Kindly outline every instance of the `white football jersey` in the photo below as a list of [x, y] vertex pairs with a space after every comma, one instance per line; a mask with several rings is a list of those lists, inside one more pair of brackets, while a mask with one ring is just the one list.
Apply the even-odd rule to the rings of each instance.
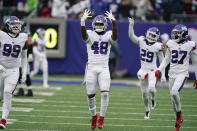
[[154, 44], [150, 45], [145, 41], [145, 37], [144, 36], [140, 36], [138, 40], [139, 40], [138, 42], [140, 49], [140, 53], [141, 67], [142, 69], [155, 70], [157, 67], [157, 63], [156, 65], [158, 53], [163, 50], [163, 44], [159, 42], [155, 42]]
[[7, 69], [19, 67], [21, 66], [21, 53], [26, 41], [27, 41], [28, 37], [26, 33], [19, 33], [19, 35], [18, 36], [14, 38], [10, 36], [9, 35], [9, 34], [3, 31], [0, 31], [0, 64], [6, 68]]
[[109, 56], [111, 45], [114, 42], [111, 37], [112, 33], [112, 31], [110, 31], [104, 32], [106, 33], [102, 35], [98, 35], [95, 31], [89, 30], [87, 30], [88, 36], [89, 36], [87, 41], [85, 41], [87, 44], [88, 59], [88, 63], [91, 64], [104, 64], [108, 65]]
[[[39, 53], [43, 55], [46, 55], [46, 45], [47, 41], [44, 37], [44, 39], [42, 39], [38, 37], [34, 39], [34, 43], [35, 41], [37, 44], [37, 46], [32, 47], [35, 48], [36, 48]], [[35, 53], [35, 55], [36, 55], [36, 54]]]
[[174, 76], [177, 74], [182, 74], [188, 76], [189, 76], [188, 71], [189, 65], [190, 53], [192, 53], [192, 51], [196, 49], [196, 45], [194, 41], [187, 41], [183, 43], [179, 44], [172, 40], [169, 40], [166, 45], [167, 45], [168, 49], [168, 51], [170, 51], [171, 56], [170, 61], [170, 65], [169, 76], [173, 77]]

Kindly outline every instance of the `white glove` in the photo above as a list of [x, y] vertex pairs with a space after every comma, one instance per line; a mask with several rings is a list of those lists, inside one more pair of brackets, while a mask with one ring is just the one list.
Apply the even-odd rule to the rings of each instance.
[[4, 72], [5, 74], [6, 70], [1, 64], [0, 66], [0, 73], [3, 73]]
[[129, 23], [129, 24], [133, 26], [134, 24], [134, 20], [132, 16], [132, 18], [128, 17]]
[[162, 75], [161, 77], [161, 81], [162, 83], [166, 82], [166, 77]]
[[23, 74], [22, 77], [21, 81], [22, 79], [22, 83], [25, 83], [26, 79], [26, 74]]
[[85, 20], [88, 18], [93, 17], [91, 15], [91, 11], [87, 9], [86, 9], [82, 17], [81, 18], [81, 26], [85, 26]]
[[109, 13], [107, 10], [105, 14], [107, 18], [111, 21], [115, 21], [115, 17], [113, 15], [111, 9]]

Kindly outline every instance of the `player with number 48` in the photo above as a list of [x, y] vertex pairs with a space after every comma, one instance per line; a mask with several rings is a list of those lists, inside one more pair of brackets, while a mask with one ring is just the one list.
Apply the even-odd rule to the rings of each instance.
[[[156, 65], [157, 57], [158, 57], [160, 62], [160, 64], [163, 59], [163, 47], [162, 43], [158, 42], [158, 41], [160, 34], [160, 30], [159, 32], [158, 28], [154, 27], [149, 28], [146, 33], [146, 37], [142, 36], [138, 37], [134, 34], [134, 30], [133, 28], [134, 24], [134, 20], [133, 18], [129, 18], [129, 36], [132, 41], [140, 47], [140, 53], [141, 67], [137, 74], [138, 78], [140, 81], [140, 85], [142, 94], [142, 98], [144, 103], [146, 112], [145, 113], [144, 119], [150, 119], [150, 108], [148, 102], [148, 93], [150, 93], [151, 97], [151, 103], [152, 101], [151, 108], [151, 109], [155, 109], [156, 105], [155, 97], [156, 93], [156, 88], [155, 90], [156, 82], [158, 80], [156, 80], [154, 72], [157, 68], [157, 63]], [[165, 72], [162, 72], [162, 76], [161, 79], [165, 80]]]
[[[101, 95], [100, 116], [98, 120], [98, 128], [103, 128], [104, 116], [107, 109], [109, 98], [108, 94], [110, 86], [110, 74], [108, 64], [109, 56], [111, 45], [112, 44], [117, 40], [117, 33], [118, 35], [115, 19], [111, 12], [106, 11], [108, 12], [105, 13], [106, 17], [105, 16], [101, 15], [96, 16], [93, 21], [92, 24], [93, 30], [86, 30], [85, 24], [85, 20], [90, 17], [92, 17], [90, 11], [86, 9], [81, 19], [81, 32], [82, 38], [87, 44], [88, 61], [87, 63], [85, 77], [86, 88], [88, 99], [89, 110], [90, 110], [92, 114], [91, 129], [95, 129], [96, 128], [97, 120], [98, 114], [97, 116], [96, 109], [96, 102], [95, 98], [97, 81], [100, 88]], [[112, 25], [112, 31], [106, 31], [107, 25], [107, 20], [106, 18], [107, 18], [111, 21]]]
[[[193, 64], [195, 64], [196, 69], [195, 70], [195, 75], [197, 75], [197, 54], [196, 43], [193, 41], [189, 41], [187, 40], [188, 34], [188, 30], [186, 26], [179, 24], [174, 27], [171, 32], [171, 36], [172, 40], [169, 40], [166, 45], [167, 45], [167, 51], [164, 59], [159, 67], [155, 72], [155, 76], [158, 77], [160, 73], [160, 71], [164, 70], [166, 66], [170, 63], [169, 78], [169, 86], [172, 103], [175, 115], [176, 116], [175, 131], [179, 131], [181, 122], [182, 122], [182, 116], [180, 98], [179, 93], [183, 87], [184, 84], [186, 80], [189, 76], [188, 72], [189, 64], [189, 60], [191, 57]], [[196, 79], [194, 85], [197, 86], [197, 81]]]

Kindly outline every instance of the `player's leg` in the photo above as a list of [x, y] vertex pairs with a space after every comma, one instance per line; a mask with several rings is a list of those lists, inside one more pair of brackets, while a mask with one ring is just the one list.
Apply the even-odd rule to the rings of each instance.
[[31, 85], [30, 71], [30, 65], [28, 62], [27, 67], [26, 83], [28, 91], [26, 95], [27, 96], [33, 96], [33, 93]]
[[156, 99], [155, 101], [156, 94], [156, 90], [155, 86], [156, 88], [157, 79], [156, 79], [154, 71], [150, 71], [152, 72], [149, 72], [148, 79], [148, 84], [149, 82], [148, 87], [148, 88], [151, 98], [151, 103], [152, 101], [151, 108], [151, 109], [155, 109], [156, 105]]
[[17, 84], [19, 76], [19, 69], [17, 68], [13, 68], [15, 69], [7, 69], [5, 81], [4, 79], [4, 94], [3, 101], [2, 114], [2, 118], [0, 124], [0, 128], [3, 128], [3, 130], [6, 126], [6, 120], [9, 114], [11, 107], [11, 102], [12, 96]]
[[44, 88], [48, 88], [49, 87], [48, 84], [48, 63], [47, 59], [43, 59], [42, 62], [41, 67], [42, 65], [43, 77], [43, 86]]
[[22, 68], [19, 68], [19, 73], [18, 86], [19, 88], [17, 93], [13, 95], [16, 96], [24, 96], [24, 93], [23, 84], [21, 80], [22, 78]]
[[89, 109], [91, 112], [92, 116], [91, 125], [91, 129], [95, 129], [96, 127], [97, 120], [96, 105], [96, 100], [95, 96], [96, 92], [97, 76], [97, 73], [95, 72], [93, 67], [89, 66], [88, 65], [87, 70], [85, 76], [86, 89], [88, 97], [87, 98]]
[[40, 60], [37, 58], [35, 58], [33, 66], [33, 70], [30, 72], [30, 76], [31, 78], [35, 76], [33, 75], [35, 75], [38, 73], [40, 66]]
[[184, 84], [187, 78], [183, 75], [178, 75], [180, 76], [177, 76], [175, 80], [170, 93], [173, 101], [174, 101], [175, 106], [176, 110], [176, 117], [175, 130], [176, 130], [178, 131], [180, 127], [181, 121], [182, 123], [182, 118], [181, 105], [179, 93], [183, 87]]
[[109, 100], [109, 95], [110, 83], [111, 79], [110, 78], [110, 74], [108, 66], [104, 67], [102, 70], [101, 68], [101, 73], [99, 73], [98, 80], [99, 85], [101, 93], [101, 99], [100, 112], [100, 116], [98, 122], [98, 128], [103, 128], [104, 117], [108, 106]]
[[144, 102], [146, 112], [144, 118], [145, 119], [150, 119], [150, 110], [148, 102], [148, 79], [143, 79], [145, 80], [140, 80], [140, 84], [142, 96], [143, 104]]
[[[171, 93], [172, 88], [174, 84], [175, 79], [173, 78], [169, 78], [169, 89]], [[176, 118], [176, 108], [175, 103], [172, 97], [171, 96], [171, 100], [174, 113], [174, 114]]]
[[3, 71], [1, 74], [0, 72], [0, 101], [4, 100], [3, 99], [4, 85], [5, 74], [6, 75]]

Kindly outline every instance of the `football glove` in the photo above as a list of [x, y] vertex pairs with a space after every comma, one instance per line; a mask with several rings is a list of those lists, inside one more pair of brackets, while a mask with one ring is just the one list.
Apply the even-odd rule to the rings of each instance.
[[197, 80], [195, 80], [193, 85], [196, 90], [197, 88]]
[[129, 24], [133, 26], [134, 24], [134, 20], [132, 16], [132, 18], [128, 17], [129, 23]]
[[82, 17], [81, 18], [81, 26], [85, 26], [85, 20], [87, 20], [87, 18], [93, 17], [91, 15], [91, 11], [87, 9], [86, 9]]
[[106, 11], [105, 16], [106, 14], [106, 18], [108, 18], [111, 22], [114, 21], [115, 21], [115, 17], [113, 15], [111, 9], [110, 12]]
[[5, 74], [6, 70], [1, 64], [0, 66], [0, 73], [3, 73], [4, 72]]
[[159, 76], [160, 72], [160, 70], [156, 70], [155, 73], [155, 77], [157, 78]]
[[26, 78], [26, 74], [23, 74], [21, 79], [23, 84], [24, 82], [25, 84]]

